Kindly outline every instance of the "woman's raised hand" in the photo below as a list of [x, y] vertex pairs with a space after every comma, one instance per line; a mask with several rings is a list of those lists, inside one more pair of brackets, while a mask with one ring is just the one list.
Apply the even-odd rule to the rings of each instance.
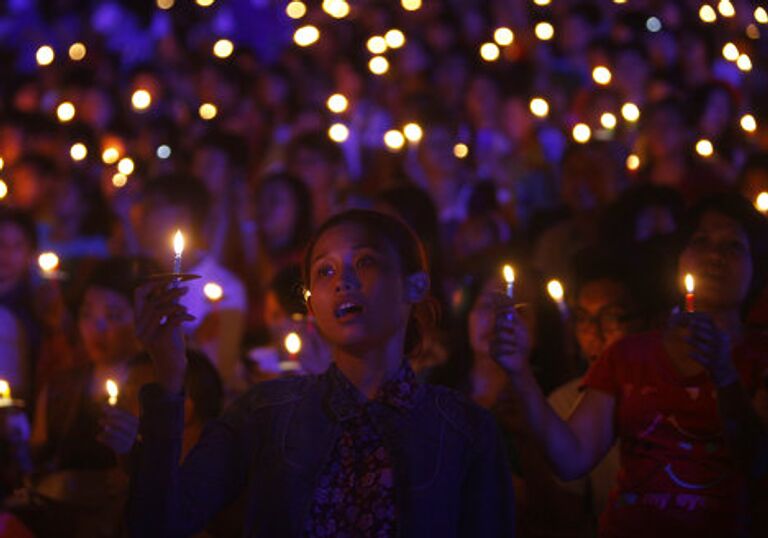
[[127, 454], [131, 449], [137, 437], [139, 426], [139, 419], [129, 412], [118, 407], [105, 405], [102, 411], [102, 415], [99, 420], [100, 431], [97, 437], [98, 441], [110, 447], [116, 454], [121, 455]]
[[170, 279], [144, 284], [136, 289], [134, 297], [135, 324], [137, 337], [151, 357], [155, 366], [158, 382], [168, 391], [175, 394], [181, 392], [186, 368], [186, 347], [182, 324], [195, 319], [178, 300], [187, 293], [188, 288], [174, 286], [172, 280]]
[[676, 313], [671, 316], [668, 327], [674, 337], [683, 341], [689, 357], [703, 366], [708, 372], [714, 384], [719, 387], [728, 385], [738, 380], [739, 376], [731, 357], [731, 341], [728, 334], [717, 327], [711, 317], [707, 313], [697, 312], [693, 313]]
[[514, 380], [524, 374], [530, 373], [529, 368], [528, 356], [530, 351], [530, 339], [528, 329], [515, 307], [513, 300], [503, 294], [494, 294], [494, 327], [489, 348], [492, 358], [510, 374]]

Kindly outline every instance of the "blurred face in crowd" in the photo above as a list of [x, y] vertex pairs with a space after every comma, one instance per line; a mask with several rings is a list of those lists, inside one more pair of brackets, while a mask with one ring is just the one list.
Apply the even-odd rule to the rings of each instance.
[[134, 335], [133, 312], [132, 305], [129, 299], [118, 292], [103, 287], [93, 286], [86, 291], [79, 313], [78, 322], [80, 335], [89, 360], [95, 364], [104, 365], [128, 359], [138, 351], [138, 344]]
[[676, 229], [676, 223], [673, 214], [669, 208], [661, 205], [651, 205], [643, 208], [639, 213], [635, 222], [635, 232], [634, 237], [635, 241], [642, 242], [657, 236], [672, 234]]
[[192, 216], [186, 207], [171, 204], [166, 202], [156, 200], [149, 202], [142, 206], [134, 216], [134, 224], [142, 252], [165, 267], [169, 267], [173, 258], [173, 237], [177, 229], [183, 232], [185, 240], [185, 255], [189, 254], [190, 247], [194, 245], [195, 238], [192, 237]]
[[575, 333], [581, 353], [590, 362], [599, 357], [607, 347], [629, 333], [632, 327], [629, 322], [629, 301], [627, 291], [621, 283], [610, 279], [601, 279], [587, 282], [581, 289], [578, 296], [574, 316]]
[[13, 187], [9, 192], [9, 196], [14, 206], [26, 210], [36, 210], [42, 202], [44, 191], [44, 182], [35, 167], [23, 164], [14, 168], [12, 173]]
[[709, 93], [703, 115], [700, 121], [700, 127], [702, 132], [708, 136], [713, 137], [717, 137], [723, 134], [728, 127], [731, 120], [731, 104], [730, 97], [724, 89], [719, 89]]
[[313, 192], [321, 192], [325, 195], [333, 188], [338, 172], [337, 168], [331, 160], [321, 152], [310, 148], [299, 148], [296, 153], [289, 161], [289, 172], [301, 178]]
[[24, 233], [15, 223], [3, 222], [0, 226], [0, 292], [9, 290], [17, 285], [27, 274], [33, 262], [34, 252]]
[[[478, 356], [489, 356], [489, 347], [494, 325], [494, 306], [496, 299], [496, 295], [505, 293], [506, 285], [500, 275], [494, 275], [486, 281], [472, 306], [468, 318], [469, 343], [473, 353]], [[518, 278], [519, 284], [515, 288], [515, 302], [525, 304], [526, 308], [518, 309], [519, 314], [528, 327], [532, 345], [535, 345], [536, 323], [536, 317], [535, 312], [531, 305], [535, 304], [535, 298], [532, 290], [524, 285], [525, 278]]]
[[270, 181], [260, 190], [257, 202], [257, 217], [262, 239], [267, 242], [267, 246], [272, 249], [279, 249], [290, 244], [294, 234], [297, 219], [298, 205], [294, 197], [292, 189], [285, 183], [280, 181]]
[[697, 228], [679, 258], [680, 274], [690, 273], [695, 277], [696, 308], [720, 310], [738, 309], [745, 299], [751, 283], [753, 271], [751, 252], [747, 234], [738, 222], [729, 217], [716, 212], [709, 212], [704, 214]]
[[683, 119], [678, 111], [674, 111], [669, 108], [661, 110], [655, 111], [649, 119], [646, 130], [649, 154], [652, 159], [664, 158], [674, 154], [682, 154], [685, 141], [687, 136], [685, 130]]
[[202, 147], [195, 153], [193, 164], [193, 174], [202, 179], [211, 194], [217, 197], [221, 196], [226, 189], [227, 184], [233, 179], [228, 176], [229, 166], [229, 162], [227, 154], [223, 151], [213, 146]]

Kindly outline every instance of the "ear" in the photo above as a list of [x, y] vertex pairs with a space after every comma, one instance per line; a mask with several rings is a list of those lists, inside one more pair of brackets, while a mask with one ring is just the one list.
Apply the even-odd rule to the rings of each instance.
[[405, 282], [405, 294], [408, 302], [414, 304], [424, 300], [428, 294], [430, 286], [430, 279], [427, 273], [421, 271], [407, 275]]

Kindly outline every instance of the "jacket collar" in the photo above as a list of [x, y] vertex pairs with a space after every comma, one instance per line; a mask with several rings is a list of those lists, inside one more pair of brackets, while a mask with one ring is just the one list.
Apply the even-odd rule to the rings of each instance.
[[414, 408], [423, 387], [417, 382], [416, 377], [406, 358], [396, 373], [393, 377], [384, 382], [373, 399], [369, 400], [348, 380], [335, 364], [331, 364], [325, 374], [329, 381], [329, 391], [327, 399], [330, 409], [339, 421], [343, 421], [361, 415], [367, 405], [376, 402], [401, 412], [408, 412]]

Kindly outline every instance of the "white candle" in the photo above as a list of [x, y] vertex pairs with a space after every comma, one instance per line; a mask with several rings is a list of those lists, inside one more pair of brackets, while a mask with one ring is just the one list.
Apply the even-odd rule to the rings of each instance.
[[117, 404], [117, 400], [119, 393], [118, 384], [112, 379], [107, 379], [105, 385], [108, 396], [108, 403], [110, 406], [114, 406]]
[[556, 279], [553, 279], [548, 282], [547, 287], [547, 291], [551, 298], [555, 301], [562, 316], [567, 316], [567, 307], [564, 300], [564, 289], [560, 281]]
[[515, 274], [514, 270], [511, 265], [508, 264], [503, 267], [503, 277], [506, 283], [506, 293], [509, 298], [513, 298], [514, 292], [514, 288]]
[[174, 254], [173, 267], [173, 273], [177, 274], [181, 273], [182, 254], [184, 249], [184, 238], [180, 230], [177, 230], [174, 236], [173, 243]]

